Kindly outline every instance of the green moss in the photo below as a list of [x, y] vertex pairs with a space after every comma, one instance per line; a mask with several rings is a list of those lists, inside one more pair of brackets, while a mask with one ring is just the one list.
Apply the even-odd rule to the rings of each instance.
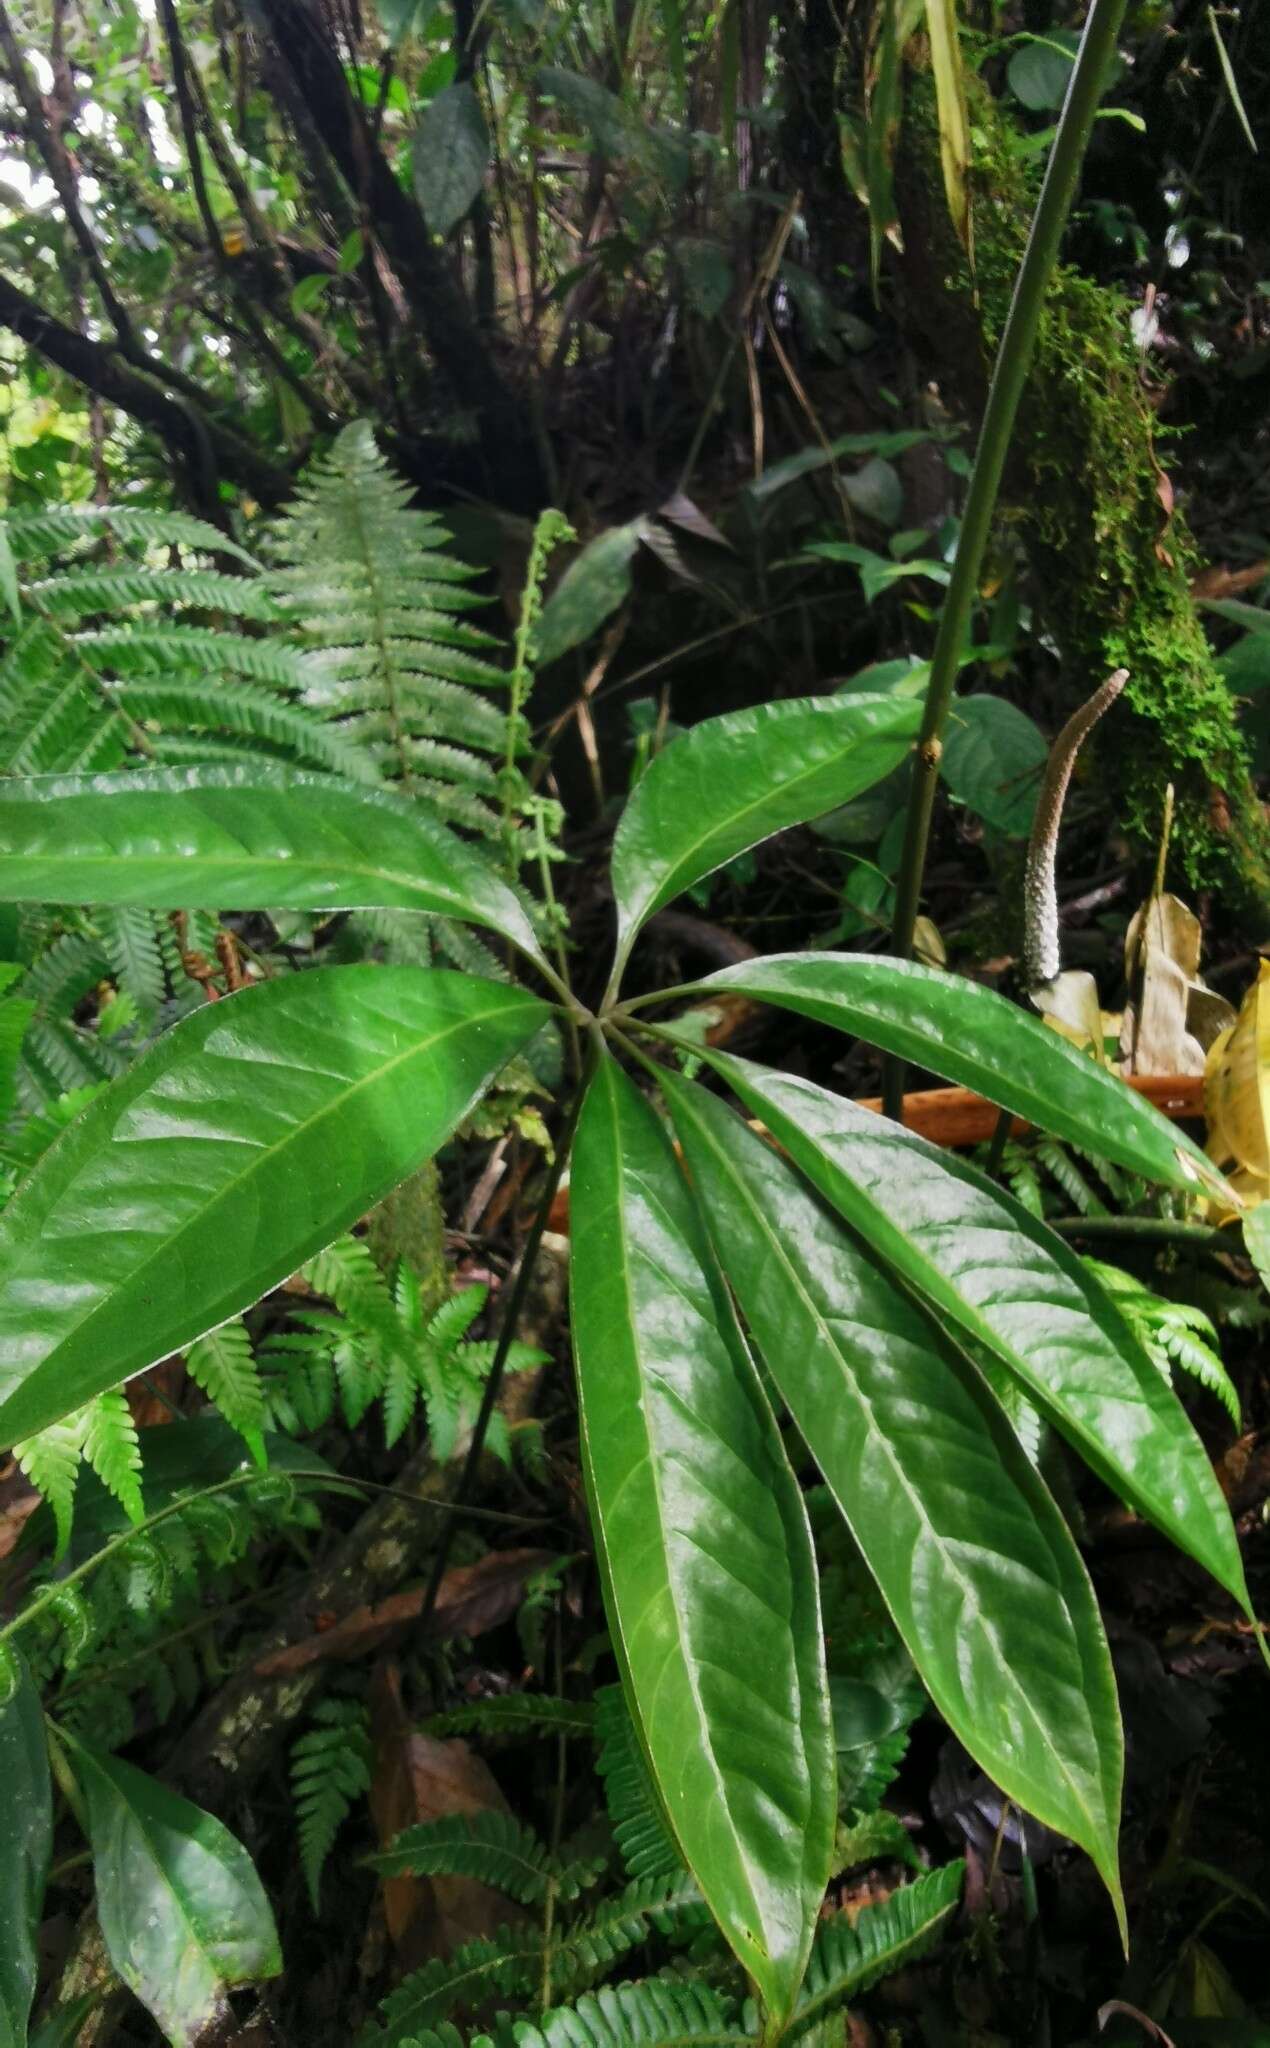
[[[1158, 458], [1154, 418], [1144, 396], [1127, 300], [1060, 265], [1051, 286], [1001, 506], [1031, 560], [1048, 630], [1059, 647], [1075, 700], [1087, 695], [1111, 669], [1124, 666], [1132, 679], [1099, 751], [1100, 769], [1121, 825], [1146, 845], [1155, 843], [1166, 782], [1178, 792], [1174, 851], [1191, 889], [1216, 884], [1235, 904], [1263, 915], [1270, 900], [1270, 827], [1254, 787], [1233, 698], [1214, 661], [1188, 589], [1194, 551]], [[954, 314], [953, 379], [967, 403], [979, 402], [1024, 247], [1038, 175], [1020, 161], [1002, 110], [981, 90], [973, 102], [975, 263], [973, 277], [940, 207], [937, 132], [930, 81], [916, 72], [910, 78], [899, 183], [907, 243], [915, 232], [928, 238], [920, 288], [929, 291], [933, 277]]]

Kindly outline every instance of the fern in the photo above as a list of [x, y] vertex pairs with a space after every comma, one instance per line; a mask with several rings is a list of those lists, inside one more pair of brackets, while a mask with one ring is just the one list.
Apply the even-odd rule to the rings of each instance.
[[186, 1353], [186, 1368], [191, 1378], [213, 1401], [227, 1422], [243, 1436], [258, 1463], [263, 1463], [262, 1433], [265, 1425], [265, 1400], [259, 1370], [251, 1349], [249, 1336], [241, 1318], [236, 1318], [191, 1344]]
[[339, 1830], [356, 1800], [370, 1789], [372, 1752], [365, 1707], [361, 1702], [333, 1699], [320, 1702], [314, 1713], [315, 1726], [298, 1739], [291, 1749], [291, 1780], [297, 1815], [301, 1866], [314, 1911], [318, 1910], [322, 1870]]
[[596, 1881], [604, 1863], [589, 1857], [568, 1863], [553, 1855], [532, 1831], [506, 1813], [494, 1810], [463, 1816], [448, 1816], [409, 1828], [398, 1834], [390, 1848], [369, 1860], [382, 1874], [453, 1875], [473, 1878], [524, 1904], [543, 1900], [551, 1890], [559, 1900], [572, 1900]]
[[516, 1737], [528, 1733], [549, 1735], [590, 1736], [595, 1732], [596, 1715], [593, 1703], [537, 1694], [512, 1692], [476, 1701], [429, 1717], [423, 1725], [426, 1732], [437, 1737], [478, 1733], [483, 1735]]
[[20, 1469], [53, 1510], [56, 1534], [54, 1563], [64, 1557], [72, 1534], [74, 1502], [81, 1462], [87, 1462], [135, 1523], [141, 1523], [145, 1513], [140, 1484], [140, 1453], [136, 1430], [124, 1394], [116, 1390], [97, 1395], [89, 1404], [14, 1447]]
[[629, 1875], [634, 1879], [661, 1880], [683, 1873], [683, 1860], [648, 1769], [620, 1686], [609, 1686], [596, 1693], [596, 1733], [600, 1744], [597, 1764], [618, 1849]]
[[965, 1870], [964, 1862], [956, 1861], [892, 1893], [884, 1902], [863, 1909], [853, 1924], [842, 1913], [822, 1923], [814, 1943], [808, 1968], [788, 2031], [788, 2038], [798, 2038], [884, 1977], [921, 1956], [933, 1945], [958, 1904]]
[[878, 1861], [896, 1860], [920, 1869], [918, 1855], [910, 1836], [898, 1816], [884, 1808], [862, 1815], [849, 1824], [840, 1824], [836, 1832], [834, 1854], [835, 1869], [844, 1872]]
[[409, 506], [410, 489], [393, 475], [365, 421], [346, 427], [311, 473], [275, 529], [269, 583], [302, 655], [304, 707], [361, 750], [379, 778], [434, 801], [454, 822], [492, 840], [503, 832], [504, 774], [525, 741], [519, 711], [490, 701], [488, 691], [506, 692], [511, 677], [489, 658], [501, 644], [461, 616], [487, 601], [466, 587], [474, 573], [444, 551], [450, 537], [436, 519]]
[[743, 2048], [753, 2048], [755, 2032], [747, 2014], [738, 2014], [736, 2004], [702, 1983], [671, 1978], [655, 1978], [603, 1988], [583, 1996], [574, 2006], [550, 2010], [535, 2022], [521, 2021], [515, 2029], [516, 2048]]
[[1171, 1383], [1174, 1367], [1191, 1375], [1221, 1402], [1237, 1430], [1241, 1425], [1241, 1409], [1238, 1395], [1221, 1360], [1218, 1333], [1208, 1315], [1199, 1307], [1162, 1298], [1123, 1270], [1088, 1258], [1084, 1262], [1114, 1300], [1164, 1378]]
[[526, 1999], [542, 1986], [544, 1962], [556, 1991], [574, 1995], [656, 1934], [666, 1937], [705, 1930], [714, 1924], [694, 1882], [685, 1872], [670, 1880], [645, 1880], [631, 1885], [564, 1930], [557, 1927], [548, 1943], [540, 1927], [502, 1928], [495, 1937], [465, 1943], [447, 1958], [435, 1959], [406, 1979], [381, 2005], [377, 2028], [365, 2040], [376, 2048], [397, 2048], [455, 2011], [478, 2008], [492, 1994]]

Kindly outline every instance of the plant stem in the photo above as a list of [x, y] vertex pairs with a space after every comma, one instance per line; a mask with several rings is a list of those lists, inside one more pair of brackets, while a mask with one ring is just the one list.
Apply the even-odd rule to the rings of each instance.
[[547, 1180], [525, 1243], [520, 1262], [503, 1315], [495, 1350], [459, 1479], [441, 1531], [419, 1618], [419, 1633], [425, 1633], [434, 1611], [459, 1520], [476, 1475], [506, 1365], [527, 1295], [552, 1204], [561, 1180], [596, 1059], [594, 1039], [590, 1040], [581, 1076], [556, 1145]]
[[[942, 751], [942, 740], [1017, 411], [1029, 370], [1050, 276], [1055, 264], [1099, 100], [1125, 10], [1126, 0], [1092, 0], [996, 359], [947, 594], [938, 629], [915, 760], [893, 927], [893, 951], [903, 959], [911, 955]], [[904, 1088], [904, 1063], [892, 1055], [885, 1064], [884, 1093], [886, 1113], [896, 1116]]]
[[1176, 1245], [1202, 1251], [1215, 1251], [1241, 1255], [1241, 1241], [1229, 1229], [1188, 1223], [1174, 1219], [1131, 1216], [1077, 1216], [1059, 1219], [1050, 1226], [1064, 1237], [1119, 1240], [1149, 1244]]

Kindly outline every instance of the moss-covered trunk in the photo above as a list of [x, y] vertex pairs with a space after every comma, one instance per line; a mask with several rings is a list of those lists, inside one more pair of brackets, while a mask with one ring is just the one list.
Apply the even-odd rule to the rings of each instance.
[[[1155, 842], [1165, 783], [1173, 781], [1178, 797], [1174, 848], [1191, 888], [1216, 884], [1230, 905], [1262, 926], [1270, 922], [1270, 822], [1252, 781], [1233, 699], [1212, 656], [1188, 589], [1193, 550], [1156, 451], [1153, 415], [1144, 397], [1127, 300], [1060, 265], [1052, 283], [1003, 497], [1002, 517], [1013, 522], [1032, 567], [1045, 625], [1059, 647], [1074, 698], [1085, 697], [1110, 670], [1123, 666], [1131, 676], [1115, 734], [1104, 738], [1098, 758], [1119, 822], [1142, 843]], [[973, 101], [975, 266], [973, 280], [943, 204], [933, 90], [925, 72], [911, 71], [896, 174], [910, 303], [941, 385], [974, 417], [981, 410], [991, 358], [1002, 330], [1034, 203], [1038, 176], [1011, 147], [1005, 114], [982, 92]]]

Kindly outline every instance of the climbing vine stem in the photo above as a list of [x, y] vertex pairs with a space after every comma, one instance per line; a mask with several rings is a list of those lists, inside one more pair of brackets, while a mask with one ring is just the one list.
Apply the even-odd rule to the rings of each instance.
[[[915, 760], [893, 926], [893, 950], [904, 959], [911, 955], [946, 723], [1017, 411], [1029, 370], [1049, 279], [1053, 270], [1100, 97], [1125, 10], [1126, 0], [1092, 0], [1067, 92], [994, 367], [947, 594], [938, 629]], [[905, 1064], [893, 1056], [885, 1063], [884, 1090], [886, 1110], [895, 1117], [901, 1112]]]

